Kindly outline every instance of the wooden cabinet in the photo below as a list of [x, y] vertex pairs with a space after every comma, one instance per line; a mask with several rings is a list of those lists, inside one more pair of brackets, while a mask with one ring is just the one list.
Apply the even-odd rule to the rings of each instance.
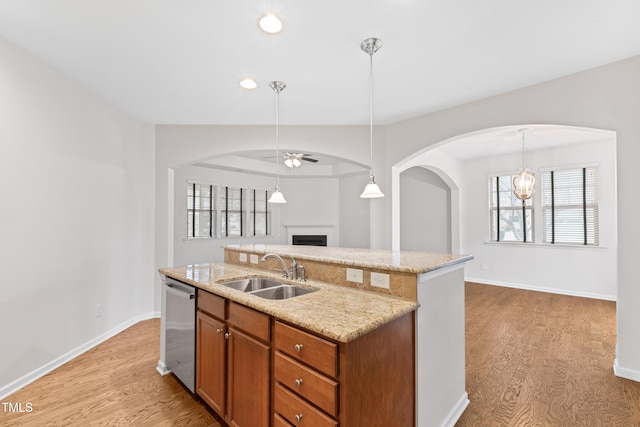
[[270, 322], [269, 316], [203, 291], [198, 290], [196, 377], [196, 393], [232, 427], [268, 427], [270, 423]]
[[229, 317], [228, 364], [228, 400], [226, 421], [229, 425], [238, 427], [269, 426], [270, 412], [270, 347], [269, 343], [270, 335], [270, 317], [235, 303], [230, 303]]
[[197, 333], [196, 344], [196, 393], [213, 409], [223, 417], [226, 405], [226, 341], [225, 337], [226, 327], [224, 321], [218, 320], [203, 312], [198, 311], [196, 329]]
[[415, 425], [415, 372], [414, 313], [410, 313], [386, 324], [375, 330], [348, 343], [337, 343], [283, 322], [275, 321], [274, 332], [274, 417], [274, 426], [319, 427], [386, 427], [392, 425], [411, 427]]
[[265, 314], [209, 293], [198, 290], [196, 381], [196, 393], [232, 427], [362, 427], [415, 426], [415, 313], [410, 313], [383, 325], [371, 332], [347, 343], [338, 342], [276, 319]]

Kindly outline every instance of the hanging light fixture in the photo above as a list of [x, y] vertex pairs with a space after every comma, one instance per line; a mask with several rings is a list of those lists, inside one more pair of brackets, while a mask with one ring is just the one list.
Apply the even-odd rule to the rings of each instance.
[[369, 96], [369, 113], [370, 135], [370, 173], [369, 182], [360, 196], [362, 198], [375, 198], [384, 197], [384, 195], [375, 181], [373, 170], [373, 58], [373, 54], [379, 50], [382, 45], [382, 40], [375, 38], [368, 38], [362, 42], [360, 46], [362, 50], [370, 56], [370, 73]]
[[514, 188], [514, 193], [517, 198], [524, 201], [531, 198], [534, 193], [535, 178], [532, 172], [529, 168], [525, 168], [524, 155], [524, 144], [526, 129], [522, 129], [520, 130], [522, 137], [522, 167], [518, 171], [516, 176], [513, 180]]
[[275, 190], [268, 201], [270, 203], [286, 203], [285, 199], [279, 188], [279, 174], [278, 170], [279, 164], [279, 95], [281, 91], [285, 89], [286, 84], [280, 81], [270, 81], [270, 87], [275, 91], [276, 95], [276, 143], [277, 143], [275, 163], [276, 167], [276, 181]]
[[303, 154], [301, 153], [287, 153], [285, 156], [284, 164], [288, 167], [294, 170], [302, 165], [302, 160]]

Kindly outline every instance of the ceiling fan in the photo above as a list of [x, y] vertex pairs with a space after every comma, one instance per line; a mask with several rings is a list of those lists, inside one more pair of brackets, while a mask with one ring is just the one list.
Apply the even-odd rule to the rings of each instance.
[[305, 161], [313, 163], [317, 163], [318, 161], [317, 159], [311, 158], [312, 154], [294, 153], [286, 152], [284, 156], [284, 163], [286, 166], [295, 170], [298, 167], [302, 165], [302, 161]]
[[[312, 158], [313, 154], [307, 153], [298, 153], [286, 152], [283, 156], [283, 161], [286, 166], [294, 170], [302, 165], [304, 161], [312, 163], [317, 163], [318, 159]], [[267, 158], [275, 158], [273, 157], [264, 157]]]

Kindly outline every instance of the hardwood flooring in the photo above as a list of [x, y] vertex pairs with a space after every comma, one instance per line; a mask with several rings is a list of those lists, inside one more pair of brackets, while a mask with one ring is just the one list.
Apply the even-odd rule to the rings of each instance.
[[24, 409], [28, 401], [33, 411], [20, 413], [6, 412], [0, 405], [0, 426], [40, 427], [49, 426], [162, 426], [227, 427], [201, 401], [194, 399], [173, 375], [160, 376], [155, 369], [158, 361], [160, 328], [159, 318], [140, 322], [8, 397], [2, 402], [21, 403]]
[[471, 403], [456, 426], [532, 426], [627, 427], [640, 426], [640, 383], [615, 377], [613, 373], [616, 339], [616, 311], [614, 302], [467, 283], [466, 288], [466, 337], [467, 389]]
[[[615, 351], [615, 303], [604, 301], [466, 283], [467, 387], [471, 403], [456, 426], [578, 427], [640, 427], [640, 383], [614, 377], [612, 368]], [[172, 375], [162, 377], [156, 372], [159, 344], [159, 319], [154, 319], [137, 324], [3, 400], [6, 404], [31, 404], [32, 412], [14, 413], [0, 408], [0, 426], [38, 427], [51, 426], [192, 426], [227, 427], [201, 401], [192, 397]]]

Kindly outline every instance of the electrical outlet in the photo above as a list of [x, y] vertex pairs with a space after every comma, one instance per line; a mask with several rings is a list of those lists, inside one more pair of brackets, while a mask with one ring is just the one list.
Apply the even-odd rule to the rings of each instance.
[[103, 314], [103, 309], [102, 304], [96, 304], [95, 316], [97, 317], [101, 317]]
[[483, 263], [480, 266], [481, 271], [486, 271], [487, 269], [487, 264]]
[[363, 283], [363, 270], [357, 269], [347, 268], [346, 271], [346, 280], [349, 281], [357, 283]]
[[239, 256], [239, 261], [242, 262], [247, 262], [247, 254], [245, 253], [240, 253]]
[[390, 279], [389, 274], [380, 273], [372, 272], [371, 275], [371, 285], [375, 287], [389, 289], [390, 287]]
[[250, 257], [250, 263], [254, 264], [258, 264], [259, 262], [259, 258], [257, 254], [251, 254]]

